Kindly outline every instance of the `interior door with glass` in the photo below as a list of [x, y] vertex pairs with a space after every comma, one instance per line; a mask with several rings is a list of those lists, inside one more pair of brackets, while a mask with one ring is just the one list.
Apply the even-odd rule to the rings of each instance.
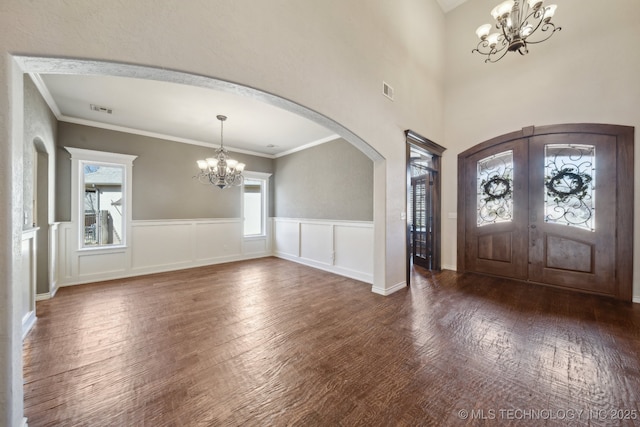
[[429, 172], [416, 177], [412, 177], [411, 182], [412, 194], [411, 205], [412, 209], [411, 216], [411, 237], [413, 263], [428, 269], [433, 269], [434, 244], [433, 227], [434, 212], [433, 205], [433, 189], [434, 181], [432, 176], [434, 172]]

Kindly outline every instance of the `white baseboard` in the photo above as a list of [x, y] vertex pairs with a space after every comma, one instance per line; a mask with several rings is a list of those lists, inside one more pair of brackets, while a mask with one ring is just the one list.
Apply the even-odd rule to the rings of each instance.
[[247, 256], [234, 256], [217, 258], [205, 261], [174, 264], [167, 266], [157, 266], [134, 269], [114, 275], [105, 276], [100, 279], [81, 279], [77, 281], [63, 283], [58, 287], [64, 287], [80, 285], [89, 283], [93, 283], [97, 281], [102, 281], [113, 280], [152, 274], [176, 271], [213, 265], [259, 258], [270, 256], [270, 254], [263, 254], [260, 256], [255, 255]]
[[52, 283], [51, 291], [45, 293], [37, 294], [35, 300], [37, 301], [41, 301], [50, 299], [54, 297], [56, 293], [59, 288], [55, 282], [53, 285]]
[[370, 284], [374, 283], [372, 275], [334, 265], [326, 264], [306, 258], [299, 257], [281, 252], [276, 252], [273, 256], [315, 268], [325, 271], [361, 281]]
[[128, 277], [135, 276], [180, 270], [230, 262], [240, 261], [246, 259], [243, 255], [235, 255], [195, 260], [169, 264], [160, 264], [135, 268], [131, 268], [124, 277]]
[[637, 296], [633, 297], [632, 301], [634, 302], [632, 303], [636, 303], [640, 304], [640, 296]]
[[23, 417], [23, 420], [22, 427], [28, 427], [27, 418], [25, 417]]
[[34, 310], [25, 315], [25, 316], [22, 321], [22, 340], [24, 340], [27, 335], [33, 327], [34, 326], [37, 319], [36, 316], [35, 310]]
[[380, 295], [387, 296], [398, 291], [407, 287], [407, 285], [406, 281], [403, 281], [389, 288], [381, 288], [373, 286], [372, 288], [372, 292]]

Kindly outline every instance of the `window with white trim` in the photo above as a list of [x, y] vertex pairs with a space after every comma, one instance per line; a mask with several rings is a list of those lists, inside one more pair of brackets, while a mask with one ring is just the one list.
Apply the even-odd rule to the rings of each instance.
[[245, 172], [242, 188], [243, 233], [244, 237], [262, 237], [266, 235], [266, 226], [268, 207], [268, 187], [270, 174], [253, 172]]
[[131, 219], [131, 183], [132, 163], [136, 156], [65, 147], [71, 153], [72, 169], [72, 222], [76, 224], [78, 239], [78, 248], [83, 249], [118, 247], [125, 246]]

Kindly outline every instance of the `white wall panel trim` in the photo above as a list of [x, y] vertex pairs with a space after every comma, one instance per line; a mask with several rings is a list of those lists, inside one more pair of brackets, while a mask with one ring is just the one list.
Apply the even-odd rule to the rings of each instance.
[[273, 252], [275, 256], [323, 270], [372, 284], [373, 280], [373, 222], [312, 219], [280, 218], [273, 218]]
[[279, 222], [289, 222], [311, 224], [341, 225], [349, 226], [354, 227], [360, 227], [369, 228], [373, 229], [373, 221], [361, 221], [343, 220], [321, 219], [306, 219], [296, 218], [278, 217], [274, 217], [272, 221]]
[[35, 323], [36, 319], [36, 269], [37, 261], [36, 238], [39, 228], [32, 228], [27, 230], [23, 230], [22, 237], [22, 280], [20, 284], [21, 290], [21, 302], [20, 306], [22, 321], [22, 339], [24, 339]]
[[[58, 239], [57, 254], [59, 276], [57, 286], [69, 286], [98, 281], [115, 279], [191, 268], [222, 263], [262, 257], [271, 255], [270, 244], [263, 243], [260, 247], [250, 246], [251, 251], [245, 251], [242, 233], [242, 221], [238, 218], [214, 219], [144, 220], [132, 221], [129, 245], [125, 248], [112, 248], [99, 251], [77, 251], [69, 244], [73, 242], [63, 238]], [[59, 235], [64, 236], [73, 226], [68, 222], [59, 225]], [[81, 268], [81, 263], [89, 261], [98, 271], [92, 274], [91, 269]], [[54, 296], [50, 293], [38, 295], [38, 299], [47, 299]], [[270, 242], [270, 235], [264, 238]]]
[[[80, 261], [88, 252], [74, 251], [65, 237], [71, 229], [71, 223], [61, 223], [58, 228], [57, 263], [59, 276], [57, 286], [69, 286], [103, 280], [108, 280], [177, 270], [275, 255], [278, 257], [372, 284], [373, 280], [373, 222], [283, 218], [271, 218], [268, 222], [268, 235], [264, 241], [257, 239], [244, 239], [242, 232], [242, 221], [238, 218], [216, 219], [140, 220], [133, 221], [130, 244], [119, 259], [114, 257], [119, 251], [113, 249], [102, 252], [91, 252], [91, 256], [96, 258], [91, 265], [101, 265], [98, 261], [104, 257], [106, 268], [93, 274], [84, 269], [81, 276]], [[39, 300], [52, 297], [52, 293], [38, 295]], [[211, 242], [224, 242], [226, 247], [218, 247]]]

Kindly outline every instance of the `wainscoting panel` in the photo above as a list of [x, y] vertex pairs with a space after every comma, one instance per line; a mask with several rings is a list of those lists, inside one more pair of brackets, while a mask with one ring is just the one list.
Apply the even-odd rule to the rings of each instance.
[[336, 225], [334, 229], [335, 247], [335, 264], [349, 271], [360, 272], [373, 272], [373, 248], [374, 244], [372, 227], [368, 225], [362, 226], [349, 225], [351, 226]]
[[227, 257], [230, 253], [238, 257], [242, 252], [242, 225], [240, 220], [228, 220], [226, 221], [195, 223], [195, 233], [194, 237], [196, 245], [196, 259], [199, 261], [212, 261]]
[[48, 290], [45, 292], [36, 294], [36, 301], [46, 300], [52, 298], [58, 290], [59, 274], [60, 274], [61, 266], [58, 259], [60, 251], [60, 222], [50, 223], [48, 229], [49, 236], [48, 259]]
[[369, 283], [373, 283], [373, 223], [369, 222], [305, 219], [273, 218], [274, 252], [275, 256], [297, 262]]
[[268, 242], [266, 237], [262, 238], [246, 238], [244, 241], [244, 247], [243, 251], [244, 255], [251, 256], [261, 256], [270, 255], [268, 247]]
[[77, 257], [78, 269], [78, 278], [86, 280], [99, 280], [104, 277], [118, 275], [117, 273], [124, 273], [126, 268], [126, 260], [127, 254], [125, 250], [109, 251], [87, 250], [79, 253]]
[[61, 283], [72, 281], [75, 276], [72, 263], [74, 257], [71, 252], [76, 246], [73, 244], [71, 223], [61, 223], [59, 230], [59, 244], [58, 248], [59, 270], [60, 274], [59, 279]]
[[[132, 244], [134, 255], [132, 262], [132, 270], [139, 274], [143, 273], [165, 271], [238, 260], [242, 258], [241, 223], [240, 219], [212, 219], [208, 220], [139, 221], [133, 221], [133, 239]], [[161, 248], [162, 254], [157, 253], [157, 247]]]
[[56, 222], [51, 224], [49, 228], [49, 291], [47, 297], [53, 297], [57, 291], [58, 287], [59, 268], [58, 261], [58, 253], [57, 249], [59, 246], [59, 227], [60, 223]]
[[[54, 256], [57, 260], [57, 286], [66, 286], [91, 282], [181, 269], [271, 255], [267, 252], [257, 250], [248, 257], [243, 254], [242, 226], [241, 219], [223, 219], [166, 220], [158, 221], [132, 221], [131, 231], [126, 247], [84, 250], [78, 251], [71, 223], [59, 223], [57, 252]], [[261, 247], [268, 247], [263, 240]]]
[[241, 219], [226, 219], [163, 220], [159, 221], [133, 221], [127, 247], [78, 251], [71, 223], [60, 223], [57, 230], [57, 253], [53, 255], [57, 261], [57, 286], [66, 286], [103, 280], [162, 272], [273, 255], [373, 284], [373, 223], [369, 222], [272, 218], [267, 225], [267, 235], [263, 238], [243, 237]]
[[173, 266], [187, 263], [194, 258], [194, 253], [192, 241], [192, 224], [187, 222], [164, 222], [146, 221], [142, 222], [136, 221], [132, 227], [132, 266], [133, 270]]
[[284, 256], [293, 257], [300, 257], [300, 222], [295, 220], [281, 219], [276, 218], [273, 220], [274, 236], [274, 245], [276, 254], [280, 254]]
[[301, 258], [311, 261], [327, 265], [332, 265], [334, 256], [333, 225], [329, 224], [305, 223], [301, 223], [300, 228], [300, 238]]
[[36, 278], [36, 239], [38, 228], [33, 228], [22, 232], [22, 246], [21, 253], [22, 255], [21, 294], [20, 314], [22, 319], [22, 337], [23, 339], [35, 323], [36, 318], [35, 314]]

